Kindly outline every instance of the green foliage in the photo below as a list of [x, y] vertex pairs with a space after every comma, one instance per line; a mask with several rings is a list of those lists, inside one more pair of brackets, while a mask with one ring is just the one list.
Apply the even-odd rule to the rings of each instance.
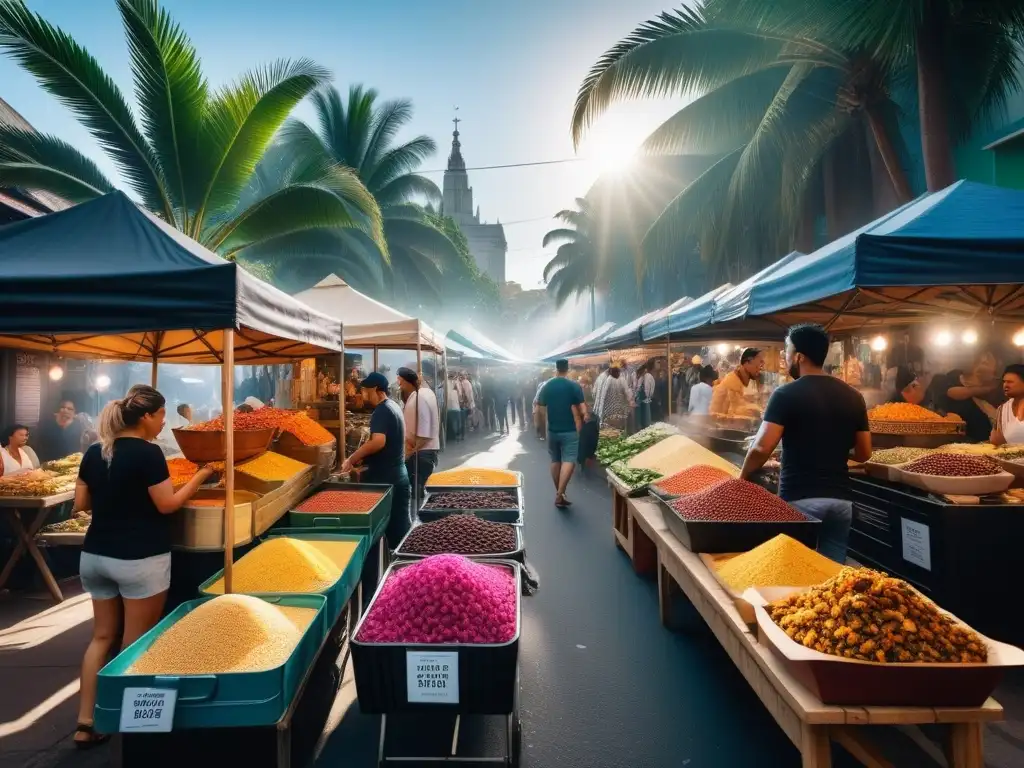
[[426, 209], [425, 214], [426, 219], [452, 242], [458, 251], [462, 264], [460, 269], [451, 271], [442, 286], [443, 306], [448, 307], [459, 307], [496, 310], [500, 304], [500, 293], [498, 285], [488, 276], [480, 271], [470, 251], [467, 239], [456, 221], [451, 217]]

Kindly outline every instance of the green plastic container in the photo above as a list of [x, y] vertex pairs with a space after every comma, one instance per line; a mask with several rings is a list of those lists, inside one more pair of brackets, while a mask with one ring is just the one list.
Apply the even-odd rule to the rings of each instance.
[[[264, 541], [274, 538], [291, 538], [309, 541], [357, 541], [357, 547], [351, 559], [337, 581], [324, 591], [310, 594], [320, 594], [326, 598], [323, 627], [325, 636], [330, 633], [346, 604], [358, 585], [370, 544], [368, 537], [341, 533], [303, 532], [283, 531], [267, 536]], [[206, 597], [216, 596], [208, 589], [224, 575], [223, 568], [198, 587], [200, 595]]]
[[325, 532], [341, 529], [346, 533], [369, 536], [386, 527], [391, 511], [393, 494], [391, 485], [358, 484], [327, 481], [315, 488], [309, 495], [311, 497], [322, 491], [378, 491], [384, 494], [375, 507], [368, 513], [302, 513], [292, 510], [288, 512], [287, 525], [288, 529], [319, 530]]
[[[283, 606], [317, 609], [318, 613], [285, 663], [273, 669], [262, 671], [180, 676], [134, 675], [126, 673], [132, 664], [151, 647], [155, 640], [171, 626], [211, 597], [185, 602], [104, 667], [99, 674], [94, 728], [101, 733], [116, 733], [119, 729], [123, 692], [129, 688], [170, 688], [178, 691], [173, 724], [174, 730], [208, 728], [267, 726], [277, 724], [288, 709], [300, 684], [316, 657], [324, 636], [324, 595], [258, 595], [262, 600]], [[214, 644], [219, 639], [211, 636], [208, 641]]]

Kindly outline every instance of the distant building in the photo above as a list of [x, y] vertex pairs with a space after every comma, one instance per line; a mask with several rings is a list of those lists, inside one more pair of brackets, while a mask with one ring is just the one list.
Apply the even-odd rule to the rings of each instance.
[[[69, 203], [58, 197], [44, 192], [28, 192], [22, 189], [0, 188], [0, 224], [12, 223], [69, 207]], [[0, 125], [10, 126], [29, 132], [34, 132], [32, 126], [18, 113], [0, 98]]]
[[467, 238], [469, 249], [479, 269], [501, 286], [505, 281], [505, 262], [507, 247], [503, 226], [499, 222], [492, 224], [481, 222], [479, 206], [474, 211], [473, 191], [470, 186], [465, 162], [462, 156], [458, 127], [460, 121], [456, 117], [451, 151], [443, 179], [443, 193], [442, 212], [456, 221]]

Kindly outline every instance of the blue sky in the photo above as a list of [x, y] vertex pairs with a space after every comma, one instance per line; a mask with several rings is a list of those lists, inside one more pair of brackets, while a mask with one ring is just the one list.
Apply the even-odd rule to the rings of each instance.
[[[386, 98], [410, 97], [417, 111], [409, 135], [428, 133], [440, 147], [426, 169], [444, 168], [451, 140], [453, 107], [458, 104], [464, 157], [470, 167], [566, 158], [574, 155], [568, 127], [574, 95], [587, 70], [602, 52], [644, 20], [678, 5], [667, 0], [501, 0], [463, 0], [347, 2], [325, 0], [164, 0], [199, 50], [207, 77], [213, 85], [231, 81], [244, 70], [280, 58], [308, 57], [329, 68], [342, 89], [355, 82], [374, 87]], [[596, 160], [576, 163], [513, 169], [470, 172], [475, 199], [486, 221], [527, 222], [508, 226], [507, 276], [529, 287], [539, 286], [546, 255], [539, 242], [553, 222], [546, 218], [585, 192], [601, 170]], [[131, 94], [129, 60], [116, 7], [112, 0], [30, 0], [28, 5], [73, 36], [93, 54], [126, 93]], [[83, 128], [12, 61], [0, 57], [0, 95], [39, 130], [61, 136], [92, 156], [112, 178], [117, 174]], [[589, 157], [630, 150], [680, 103], [657, 102], [616, 108], [596, 127], [595, 138], [580, 151]], [[297, 114], [308, 117], [308, 106], [302, 105]], [[441, 185], [440, 173], [430, 175]]]

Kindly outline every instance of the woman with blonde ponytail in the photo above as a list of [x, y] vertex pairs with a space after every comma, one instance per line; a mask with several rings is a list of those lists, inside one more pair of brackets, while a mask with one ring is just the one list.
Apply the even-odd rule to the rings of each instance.
[[165, 418], [165, 398], [153, 387], [136, 385], [121, 399], [106, 404], [98, 419], [99, 442], [89, 447], [83, 456], [75, 493], [75, 511], [92, 510], [92, 521], [85, 538], [80, 564], [82, 586], [91, 596], [94, 615], [93, 634], [82, 663], [80, 707], [75, 742], [80, 749], [97, 745], [107, 738], [93, 732], [93, 722], [98, 672], [105, 663], [123, 623], [122, 647], [127, 647], [156, 624], [162, 613], [170, 582], [171, 514], [179, 509], [214, 472], [203, 466], [187, 484], [175, 491], [162, 450], [153, 442], [163, 429]]

